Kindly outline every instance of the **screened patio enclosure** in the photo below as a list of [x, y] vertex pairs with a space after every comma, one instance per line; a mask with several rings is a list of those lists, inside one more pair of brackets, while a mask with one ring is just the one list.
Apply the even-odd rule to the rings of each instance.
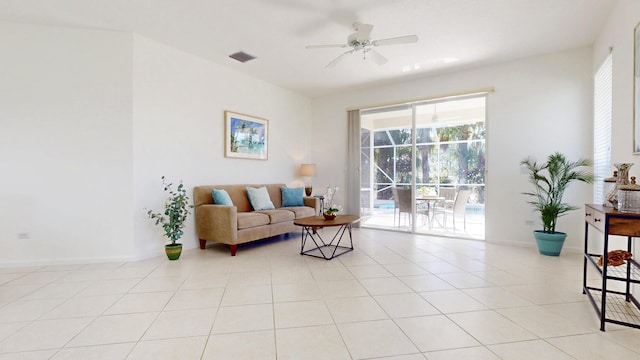
[[480, 239], [484, 239], [485, 148], [485, 96], [471, 97], [402, 105], [361, 111], [361, 226]]

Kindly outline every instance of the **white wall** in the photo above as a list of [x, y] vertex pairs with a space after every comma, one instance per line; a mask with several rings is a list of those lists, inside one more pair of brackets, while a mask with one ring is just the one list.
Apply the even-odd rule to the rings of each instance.
[[604, 28], [593, 47], [594, 65], [593, 63], [594, 72], [609, 52], [609, 47], [613, 47], [613, 91], [612, 114], [612, 163], [625, 162], [636, 163], [630, 170], [631, 175], [640, 173], [640, 158], [632, 154], [633, 145], [633, 101], [634, 89], [633, 75], [634, 69], [633, 65], [634, 57], [634, 29], [640, 22], [640, 1], [632, 0], [619, 0], [612, 12]]
[[[639, 19], [640, 3], [632, 0], [620, 0], [593, 49], [585, 48], [450, 74], [324, 97], [311, 100], [139, 36], [124, 33], [0, 22], [0, 180], [0, 240], [5, 246], [4, 264], [15, 264], [96, 261], [150, 256], [161, 251], [160, 231], [146, 220], [143, 207], [160, 208], [163, 196], [159, 177], [165, 175], [174, 181], [184, 180], [186, 185], [247, 182], [294, 182], [299, 163], [311, 161], [318, 163], [317, 187], [332, 183], [345, 188], [346, 108], [439, 95], [490, 86], [496, 89], [488, 98], [487, 241], [532, 244], [531, 229], [524, 222], [535, 218], [520, 193], [528, 188], [525, 175], [521, 174], [518, 162], [529, 154], [540, 158], [557, 149], [572, 157], [591, 157], [591, 74], [610, 46], [614, 45], [614, 161], [634, 162], [637, 158], [631, 154], [633, 28]], [[234, 110], [270, 120], [270, 152], [268, 161], [228, 159], [223, 156], [223, 110]], [[570, 232], [567, 247], [582, 247], [582, 213], [577, 211], [560, 220], [559, 230]], [[567, 200], [578, 205], [591, 200], [591, 187], [577, 183], [567, 194]], [[191, 218], [185, 237], [186, 248], [197, 246]], [[19, 234], [27, 234], [28, 239], [17, 239]]]
[[74, 261], [100, 261], [125, 258], [131, 254], [133, 237], [131, 166], [131, 74], [132, 36], [126, 33], [19, 24], [0, 22], [0, 241], [4, 250], [2, 264], [59, 263]]
[[[311, 117], [310, 113], [311, 103], [309, 99], [265, 82], [244, 75], [189, 54], [136, 35], [134, 41], [133, 91], [134, 95], [134, 134], [133, 138], [134, 158], [134, 206], [136, 255], [143, 256], [163, 250], [159, 245], [162, 232], [149, 222], [143, 209], [147, 207], [158, 210], [162, 208], [164, 196], [160, 180], [162, 174], [177, 184], [181, 179], [189, 189], [189, 196], [193, 186], [211, 184], [257, 183], [292, 183], [299, 179], [299, 165], [310, 160]], [[269, 147], [268, 161], [224, 157], [224, 110], [248, 114], [269, 120]], [[188, 248], [196, 247], [198, 243], [194, 230], [194, 224], [192, 216], [185, 231], [184, 246]]]
[[[612, 120], [612, 146], [611, 151], [612, 163], [634, 163], [630, 170], [630, 176], [640, 177], [640, 157], [633, 155], [633, 128], [634, 68], [633, 64], [634, 58], [634, 29], [640, 22], [640, 1], [632, 0], [619, 0], [609, 17], [604, 28], [601, 32], [593, 47], [594, 66], [594, 73], [609, 52], [609, 48], [613, 46], [613, 79]], [[612, 242], [610, 249], [626, 248], [626, 238], [612, 237]], [[635, 241], [635, 252], [639, 251], [640, 245]], [[601, 238], [600, 234], [594, 231], [594, 237]], [[593, 242], [596, 247], [602, 243]]]
[[[193, 186], [203, 184], [297, 182], [300, 163], [311, 161], [311, 120], [309, 99], [136, 35], [126, 33], [0, 22], [0, 214], [0, 241], [4, 247], [3, 265], [19, 265], [108, 261], [142, 258], [162, 253], [162, 231], [146, 218], [145, 206], [160, 211], [164, 200], [160, 177], [165, 175], [174, 182], [184, 181], [190, 195]], [[269, 119], [269, 159], [265, 161], [224, 158], [223, 142], [224, 109]], [[192, 216], [183, 239], [186, 248], [197, 247]], [[28, 239], [18, 239], [19, 234], [27, 234]]]
[[[346, 109], [403, 100], [429, 97], [489, 87], [496, 89], [488, 96], [487, 143], [486, 238], [489, 242], [534, 245], [531, 231], [542, 227], [525, 225], [527, 220], [534, 220], [539, 224], [538, 216], [533, 213], [521, 192], [529, 190], [527, 179], [521, 172], [519, 161], [530, 155], [540, 159], [555, 151], [561, 151], [571, 158], [592, 156], [592, 52], [590, 48], [582, 48], [435, 77], [419, 78], [392, 86], [378, 87], [314, 99], [313, 104], [314, 161], [318, 163], [318, 184], [337, 183], [345, 189], [346, 159], [334, 155], [346, 153]], [[569, 232], [565, 247], [579, 249], [582, 243], [583, 229], [583, 213], [576, 211], [559, 220], [558, 230]], [[566, 192], [566, 201], [581, 206], [592, 198], [592, 186], [584, 184], [576, 184]], [[344, 135], [336, 138], [336, 132]]]

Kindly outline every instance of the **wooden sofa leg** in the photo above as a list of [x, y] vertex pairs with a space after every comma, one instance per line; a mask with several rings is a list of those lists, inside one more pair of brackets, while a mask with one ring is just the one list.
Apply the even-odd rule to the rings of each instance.
[[199, 239], [200, 249], [205, 249], [206, 245], [206, 240], [204, 239]]
[[235, 256], [236, 254], [237, 249], [237, 245], [230, 245], [230, 250], [231, 256]]

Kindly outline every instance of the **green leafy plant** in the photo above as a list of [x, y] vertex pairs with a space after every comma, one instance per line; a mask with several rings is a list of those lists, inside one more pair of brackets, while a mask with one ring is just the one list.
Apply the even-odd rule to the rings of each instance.
[[187, 196], [185, 187], [181, 182], [175, 191], [172, 189], [173, 183], [167, 183], [165, 177], [162, 175], [162, 183], [164, 187], [164, 191], [170, 193], [165, 203], [163, 212], [155, 212], [151, 209], [146, 213], [150, 219], [155, 220], [155, 224], [163, 227], [166, 237], [171, 243], [171, 245], [175, 245], [177, 240], [181, 238], [183, 234], [183, 230], [187, 217], [190, 213], [189, 209], [194, 208], [189, 203], [189, 197]]
[[588, 183], [592, 183], [594, 179], [593, 175], [590, 171], [579, 168], [591, 166], [591, 161], [587, 159], [580, 159], [576, 161], [569, 161], [562, 153], [556, 152], [548, 156], [545, 162], [539, 163], [530, 158], [521, 161], [520, 164], [525, 167], [529, 172], [529, 181], [534, 185], [534, 191], [522, 193], [533, 198], [529, 203], [533, 205], [536, 211], [540, 212], [544, 233], [556, 233], [557, 218], [572, 210], [576, 210], [577, 207], [562, 202], [563, 195], [569, 184], [574, 181], [578, 181]]

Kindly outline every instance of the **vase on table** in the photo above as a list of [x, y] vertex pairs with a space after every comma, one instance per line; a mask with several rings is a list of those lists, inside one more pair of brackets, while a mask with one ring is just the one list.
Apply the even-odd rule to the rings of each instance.
[[618, 209], [618, 191], [622, 185], [629, 185], [629, 170], [634, 163], [615, 163], [614, 165], [617, 170], [617, 177], [615, 186], [611, 190], [606, 197], [607, 201], [612, 205], [614, 209]]
[[324, 219], [327, 220], [334, 220], [336, 218], [336, 214], [332, 213], [333, 214], [323, 213]]

